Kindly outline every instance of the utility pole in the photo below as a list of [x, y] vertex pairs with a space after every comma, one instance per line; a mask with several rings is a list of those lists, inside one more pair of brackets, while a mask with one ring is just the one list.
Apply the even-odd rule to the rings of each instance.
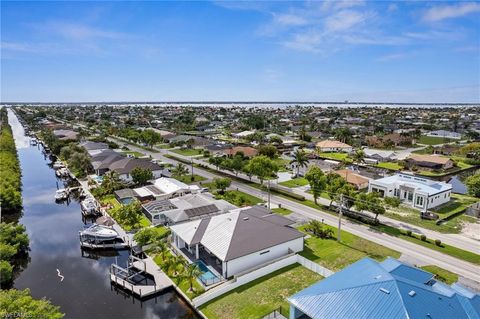
[[343, 194], [340, 194], [340, 200], [339, 213], [338, 228], [337, 241], [340, 242], [341, 240], [341, 221], [343, 213]]
[[268, 179], [268, 209], [270, 209], [270, 179]]
[[191, 178], [192, 182], [194, 179], [193, 164], [193, 158], [191, 158]]

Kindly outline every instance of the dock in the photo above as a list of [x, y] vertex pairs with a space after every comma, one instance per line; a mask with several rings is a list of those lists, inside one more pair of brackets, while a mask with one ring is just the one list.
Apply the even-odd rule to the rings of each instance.
[[[149, 257], [142, 259], [130, 255], [129, 260], [129, 264], [127, 268], [123, 268], [113, 263], [110, 268], [110, 279], [112, 283], [127, 290], [141, 298], [147, 297], [158, 293], [173, 286], [173, 283], [169, 277], [165, 274], [162, 271], [156, 263]], [[154, 283], [153, 285], [141, 285], [134, 283], [131, 279], [138, 275], [149, 275], [153, 277]]]

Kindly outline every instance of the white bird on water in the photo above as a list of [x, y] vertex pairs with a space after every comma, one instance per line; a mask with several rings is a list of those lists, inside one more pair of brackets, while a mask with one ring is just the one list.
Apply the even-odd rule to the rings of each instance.
[[59, 269], [56, 269], [58, 276], [62, 279], [59, 281], [63, 282], [64, 278], [63, 274], [62, 276]]

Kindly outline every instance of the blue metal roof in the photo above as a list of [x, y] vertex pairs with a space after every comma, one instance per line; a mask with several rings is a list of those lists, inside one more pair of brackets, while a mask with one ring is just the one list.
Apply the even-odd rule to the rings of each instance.
[[433, 275], [424, 271], [402, 263], [397, 260], [390, 258], [381, 263], [368, 258], [364, 258], [339, 272], [307, 288], [288, 298], [289, 302], [299, 310], [312, 318], [354, 318], [358, 319], [375, 318], [409, 319], [413, 318], [480, 319], [480, 297], [460, 285], [449, 286], [432, 280]]

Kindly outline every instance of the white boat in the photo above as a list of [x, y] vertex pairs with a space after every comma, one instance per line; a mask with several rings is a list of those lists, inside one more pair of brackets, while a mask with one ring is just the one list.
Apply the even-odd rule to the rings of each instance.
[[65, 166], [62, 162], [58, 161], [57, 161], [53, 164], [53, 168], [57, 170], [58, 169], [64, 168]]
[[80, 203], [82, 211], [86, 214], [94, 214], [98, 212], [98, 208], [97, 203], [95, 199], [91, 197], [89, 197], [85, 199]]
[[80, 231], [80, 236], [84, 238], [87, 238], [94, 239], [97, 241], [107, 241], [116, 239], [118, 237], [118, 233], [114, 230], [108, 227], [100, 225], [94, 224], [93, 225], [86, 229], [82, 231]]
[[55, 199], [58, 200], [63, 200], [67, 199], [69, 195], [67, 190], [65, 189], [60, 189], [56, 191], [55, 195]]
[[55, 172], [56, 174], [56, 176], [61, 177], [65, 177], [69, 176], [70, 173], [68, 169], [64, 167], [59, 169]]

